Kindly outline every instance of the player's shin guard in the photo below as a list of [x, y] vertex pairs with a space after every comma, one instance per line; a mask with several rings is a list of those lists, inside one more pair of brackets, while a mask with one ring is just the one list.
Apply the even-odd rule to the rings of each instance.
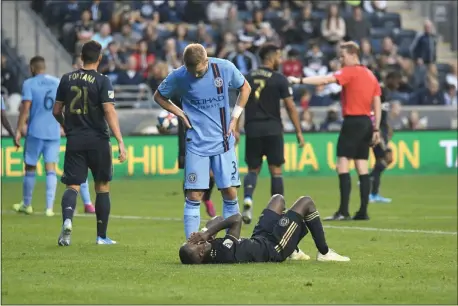
[[111, 207], [109, 192], [105, 192], [101, 193], [97, 193], [96, 198], [95, 204], [95, 208], [97, 223], [97, 236], [105, 239], [106, 235], [109, 218]]
[[351, 190], [351, 178], [349, 173], [341, 173], [343, 174], [339, 174], [339, 180], [340, 198], [340, 202], [339, 213], [345, 216], [349, 216], [349, 202]]
[[271, 194], [272, 196], [276, 194], [284, 195], [284, 187], [283, 180], [282, 176], [272, 176], [271, 179]]
[[382, 172], [385, 170], [386, 166], [381, 161], [377, 161], [373, 169], [371, 174], [372, 182], [371, 194], [373, 195], [377, 195], [379, 193], [380, 181]]
[[86, 182], [82, 184], [81, 184], [80, 188], [80, 192], [82, 200], [84, 204], [84, 205], [91, 204], [92, 202], [90, 196], [90, 194], [88, 180], [86, 180]]
[[253, 193], [255, 188], [256, 188], [257, 178], [257, 173], [253, 171], [250, 171], [244, 178], [244, 197], [247, 198], [252, 198]]
[[223, 199], [223, 218], [226, 219], [235, 214], [239, 213], [239, 207], [237, 198], [234, 200], [229, 200]]
[[186, 239], [189, 239], [191, 233], [200, 231], [199, 230], [200, 222], [200, 201], [193, 201], [186, 198], [184, 208], [184, 228]]
[[307, 227], [310, 231], [311, 233], [316, 246], [319, 252], [324, 255], [328, 253], [329, 249], [327, 245], [323, 228], [319, 215], [318, 211], [316, 211], [304, 217], [304, 219]]
[[46, 174], [46, 205], [47, 209], [52, 209], [54, 204], [56, 191], [57, 185], [57, 177], [55, 172], [53, 171], [48, 171]]
[[73, 220], [73, 217], [75, 209], [78, 193], [79, 192], [72, 188], [67, 188], [64, 192], [62, 199], [61, 205], [62, 209], [62, 218], [63, 222], [67, 219]]
[[215, 181], [213, 177], [210, 177], [209, 184], [209, 189], [208, 189], [204, 192], [202, 200], [205, 202], [210, 200], [211, 198], [212, 191], [214, 187], [215, 183]]
[[360, 186], [360, 195], [361, 205], [358, 214], [362, 215], [366, 215], [367, 213], [367, 208], [369, 200], [370, 186], [370, 178], [368, 174], [364, 174], [366, 175], [361, 175], [359, 176]]
[[24, 206], [28, 206], [31, 204], [33, 191], [35, 183], [35, 171], [26, 171], [25, 175], [23, 179], [23, 200]]

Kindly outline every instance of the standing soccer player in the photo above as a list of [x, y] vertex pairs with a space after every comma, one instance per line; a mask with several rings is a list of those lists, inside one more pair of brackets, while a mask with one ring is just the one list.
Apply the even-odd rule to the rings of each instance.
[[[200, 207], [203, 191], [209, 188], [210, 169], [213, 171], [216, 185], [221, 191], [223, 199], [223, 217], [227, 218], [239, 212], [236, 187], [240, 187], [240, 182], [235, 151], [235, 130], [237, 122], [247, 102], [251, 89], [244, 77], [232, 63], [226, 60], [208, 57], [205, 48], [199, 44], [190, 44], [185, 49], [183, 55], [184, 66], [174, 70], [167, 77], [160, 85], [154, 96], [155, 101], [163, 108], [172, 113], [182, 120], [186, 128], [185, 180], [186, 198], [184, 212], [184, 223], [186, 239], [188, 239], [191, 233], [199, 230], [200, 220]], [[237, 104], [230, 115], [228, 88], [240, 89]], [[181, 97], [183, 105], [183, 111], [169, 100], [176, 96]]]
[[60, 129], [59, 125], [53, 118], [52, 111], [59, 82], [58, 78], [49, 75], [45, 73], [46, 68], [44, 58], [40, 56], [35, 56], [30, 61], [30, 68], [32, 76], [24, 82], [22, 92], [22, 105], [18, 120], [15, 138], [16, 143], [20, 143], [22, 136], [22, 132], [28, 118], [27, 134], [25, 141], [24, 152], [25, 174], [23, 181], [23, 197], [22, 202], [13, 205], [13, 209], [18, 212], [23, 212], [27, 214], [33, 213], [32, 202], [32, 196], [35, 184], [36, 167], [41, 155], [43, 155], [46, 173], [46, 216], [54, 216], [53, 208], [57, 184], [56, 165], [59, 159], [60, 145]]
[[285, 162], [284, 155], [283, 127], [280, 112], [280, 103], [282, 99], [295, 129], [299, 147], [303, 147], [304, 143], [299, 118], [292, 95], [293, 91], [286, 77], [277, 72], [282, 61], [280, 48], [271, 44], [267, 44], [260, 49], [259, 56], [262, 62], [262, 66], [247, 75], [247, 80], [253, 89], [247, 104], [245, 112], [245, 123], [246, 145], [245, 160], [248, 166], [248, 173], [244, 179], [244, 210], [242, 214], [243, 221], [247, 224], [251, 223], [253, 202], [252, 197], [256, 184], [258, 175], [261, 169], [263, 156], [267, 157], [271, 179], [271, 195], [279, 194], [284, 196], [284, 190], [282, 174], [282, 166]]
[[[2, 125], [7, 131], [11, 136], [14, 136], [14, 133], [9, 121], [6, 115], [6, 107], [5, 105], [3, 96], [1, 96], [1, 121]], [[16, 147], [18, 148], [20, 145], [18, 142], [17, 144], [15, 140], [14, 142]]]
[[[346, 42], [341, 45], [340, 59], [343, 68], [332, 75], [311, 77], [299, 79], [293, 77], [289, 80], [293, 82], [314, 85], [323, 85], [333, 83], [337, 83], [342, 86], [341, 100], [344, 120], [340, 133], [337, 146], [337, 169], [339, 176], [340, 198], [340, 207], [334, 215], [324, 220], [350, 220], [349, 203], [351, 188], [351, 178], [349, 172], [349, 161], [354, 160], [356, 169], [359, 175], [361, 205], [353, 220], [368, 220], [367, 208], [369, 200], [370, 186], [370, 178], [368, 172], [368, 161], [370, 145], [378, 145], [380, 137], [379, 131], [381, 118], [381, 91], [378, 81], [371, 71], [359, 63], [359, 46], [353, 42]], [[373, 125], [370, 117], [373, 106], [375, 120]]]
[[72, 221], [75, 209], [77, 196], [81, 185], [85, 182], [88, 176], [88, 168], [91, 169], [95, 184], [96, 197], [95, 208], [97, 223], [97, 233], [96, 244], [116, 244], [106, 235], [111, 205], [109, 193], [109, 183], [112, 179], [112, 153], [108, 126], [110, 127], [118, 143], [119, 149], [119, 159], [122, 163], [126, 158], [125, 149], [114, 104], [114, 92], [110, 79], [96, 71], [102, 57], [101, 53], [102, 47], [98, 42], [90, 41], [83, 45], [81, 57], [84, 64], [82, 69], [65, 74], [62, 78], [58, 88], [53, 113], [55, 118], [64, 128], [67, 138], [64, 166], [64, 171], [61, 181], [67, 186], [61, 201], [63, 223], [61, 233], [58, 239], [58, 246], [70, 246], [72, 227]]

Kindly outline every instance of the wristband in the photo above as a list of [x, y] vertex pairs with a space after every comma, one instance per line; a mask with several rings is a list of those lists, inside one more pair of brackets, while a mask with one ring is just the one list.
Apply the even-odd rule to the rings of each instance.
[[373, 132], [379, 132], [379, 129], [374, 129]]
[[241, 115], [243, 111], [243, 108], [238, 105], [235, 105], [232, 112], [232, 117], [238, 119]]

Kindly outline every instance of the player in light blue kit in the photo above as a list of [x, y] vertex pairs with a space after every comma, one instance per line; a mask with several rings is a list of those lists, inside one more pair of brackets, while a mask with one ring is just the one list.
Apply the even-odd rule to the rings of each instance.
[[23, 198], [22, 202], [12, 206], [15, 211], [22, 212], [29, 214], [33, 213], [32, 204], [32, 195], [35, 183], [35, 176], [36, 166], [41, 155], [43, 155], [46, 172], [46, 216], [54, 216], [53, 207], [57, 185], [56, 166], [59, 158], [60, 144], [60, 126], [53, 116], [52, 111], [59, 82], [58, 78], [45, 74], [45, 61], [43, 57], [39, 56], [35, 56], [30, 61], [30, 69], [33, 77], [26, 80], [23, 85], [22, 101], [22, 105], [18, 121], [15, 139], [17, 143], [20, 143], [23, 129], [28, 118], [27, 134], [25, 139], [24, 152], [25, 174], [23, 182]]
[[[236, 139], [235, 128], [239, 118], [247, 102], [251, 89], [248, 83], [234, 64], [226, 60], [208, 57], [204, 47], [199, 44], [190, 44], [184, 49], [183, 60], [185, 65], [171, 72], [158, 88], [154, 95], [155, 101], [164, 109], [174, 114], [183, 121], [187, 129], [186, 136], [185, 179], [186, 198], [184, 210], [184, 223], [186, 239], [188, 239], [191, 233], [199, 230], [200, 220], [200, 204], [202, 196], [204, 190], [209, 188], [209, 178], [210, 168], [213, 172], [216, 185], [221, 191], [223, 199], [223, 217], [227, 218], [239, 212], [236, 188], [240, 186], [237, 160], [234, 148]], [[228, 88], [234, 88], [240, 90], [236, 106], [230, 115]], [[183, 111], [170, 101], [171, 96], [182, 97]]]

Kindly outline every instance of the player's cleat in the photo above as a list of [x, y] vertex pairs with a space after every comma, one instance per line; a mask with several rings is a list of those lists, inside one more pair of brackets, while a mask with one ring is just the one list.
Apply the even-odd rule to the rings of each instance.
[[27, 214], [31, 214], [33, 213], [33, 209], [31, 205], [25, 206], [22, 201], [21, 203], [13, 204], [13, 210], [17, 212], [21, 212]]
[[95, 212], [95, 207], [91, 204], [84, 204], [84, 212], [88, 214], [94, 214]]
[[352, 220], [361, 221], [366, 221], [370, 219], [368, 215], [366, 214], [362, 214], [357, 212], [353, 217]]
[[105, 238], [101, 238], [103, 237], [98, 236], [96, 240], [96, 244], [99, 245], [106, 245], [117, 244], [117, 242], [107, 237]]
[[304, 253], [302, 250], [298, 249], [299, 250], [295, 250], [289, 257], [289, 260], [299, 261], [303, 261], [310, 260], [310, 256]]
[[53, 217], [55, 214], [52, 209], [46, 209], [45, 214], [47, 217]]
[[73, 222], [69, 219], [65, 219], [64, 224], [63, 223], [61, 233], [58, 239], [58, 245], [61, 246], [69, 246], [71, 241], [72, 223]]
[[346, 262], [350, 261], [350, 258], [345, 256], [340, 255], [333, 250], [331, 249], [329, 249], [328, 253], [324, 255], [318, 252], [317, 257], [317, 261], [326, 262]]
[[253, 202], [251, 198], [247, 197], [244, 200], [244, 209], [242, 213], [242, 221], [246, 224], [250, 224], [252, 220], [252, 208]]
[[369, 198], [369, 202], [372, 203], [382, 203], [387, 204], [392, 202], [392, 199], [383, 197], [378, 194], [370, 194]]
[[346, 221], [351, 220], [351, 217], [349, 216], [345, 216], [338, 212], [337, 212], [332, 216], [330, 216], [323, 219], [325, 221]]
[[213, 218], [214, 217], [216, 216], [216, 212], [212, 201], [210, 200], [206, 200], [208, 201], [204, 201], [204, 203], [206, 207], [206, 211], [209, 216]]

